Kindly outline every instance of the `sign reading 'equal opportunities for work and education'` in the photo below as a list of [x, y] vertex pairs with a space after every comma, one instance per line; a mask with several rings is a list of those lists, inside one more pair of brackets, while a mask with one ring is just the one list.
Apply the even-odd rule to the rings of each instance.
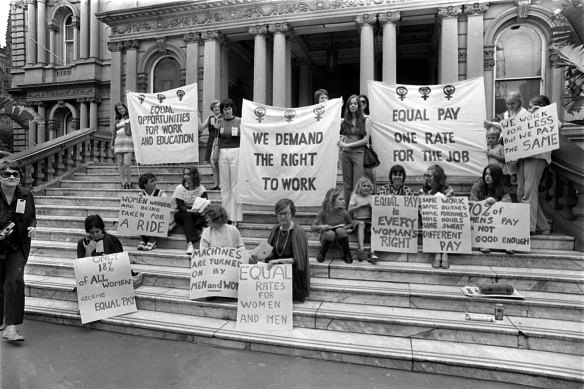
[[242, 265], [240, 269], [238, 307], [236, 328], [241, 331], [268, 332], [276, 331], [279, 333], [292, 331], [293, 324], [292, 307], [292, 265], [274, 265], [270, 270], [265, 262], [252, 265]]
[[409, 253], [417, 253], [418, 224], [418, 211], [419, 197], [415, 196], [373, 196], [372, 215], [371, 240], [372, 250], [379, 251]]
[[243, 248], [217, 247], [212, 247], [208, 248], [195, 250], [191, 258], [191, 266], [190, 299], [196, 299], [206, 297], [222, 297], [237, 298], [238, 292], [239, 269], [241, 265], [249, 263], [249, 252]]
[[436, 253], [471, 253], [471, 235], [468, 199], [464, 197], [453, 197], [447, 198], [443, 196], [420, 196], [421, 206], [423, 243], [423, 252]]
[[82, 324], [137, 311], [128, 253], [123, 252], [114, 254], [93, 257], [79, 258], [75, 260], [74, 266], [77, 294]]
[[159, 197], [132, 195], [122, 195], [118, 219], [118, 232], [131, 235], [140, 235], [160, 237], [164, 237], [168, 236], [171, 213], [171, 207], [172, 199], [167, 197]]
[[530, 208], [529, 204], [521, 203], [510, 203], [498, 202], [488, 205], [483, 201], [481, 202], [470, 202], [471, 231], [472, 235], [472, 247], [490, 249], [496, 249], [530, 252]]
[[485, 130], [482, 123], [486, 116], [483, 78], [475, 78], [469, 80], [447, 84], [425, 86], [390, 84], [372, 81], [368, 81], [372, 126], [372, 143], [377, 151], [389, 150], [379, 154], [381, 165], [379, 169], [386, 172], [395, 164], [401, 164], [410, 175], [422, 175], [430, 165], [440, 164], [449, 175], [480, 175], [487, 162], [485, 151]]
[[342, 99], [333, 99], [321, 104], [291, 109], [274, 107], [243, 100], [241, 142], [239, 157], [239, 183], [238, 202], [250, 204], [274, 204], [282, 198], [289, 198], [300, 206], [319, 206], [328, 189], [336, 185], [336, 162], [338, 155], [337, 142], [339, 138]]
[[535, 111], [531, 113], [525, 113], [512, 118], [501, 121], [504, 146], [505, 157], [507, 161], [516, 161], [521, 158], [529, 157], [544, 152], [548, 152], [559, 148], [559, 136], [557, 112], [557, 105], [554, 103], [545, 107], [540, 107]]
[[137, 162], [141, 164], [175, 163], [198, 162], [198, 104], [197, 84], [192, 84], [158, 93], [143, 93], [127, 92], [127, 99], [135, 153]]

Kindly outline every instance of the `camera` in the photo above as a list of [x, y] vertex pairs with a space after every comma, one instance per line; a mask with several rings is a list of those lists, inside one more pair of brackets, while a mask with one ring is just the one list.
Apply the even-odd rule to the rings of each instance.
[[13, 222], [10, 222], [7, 226], [0, 231], [0, 236], [2, 237], [6, 237], [13, 229], [15, 225]]

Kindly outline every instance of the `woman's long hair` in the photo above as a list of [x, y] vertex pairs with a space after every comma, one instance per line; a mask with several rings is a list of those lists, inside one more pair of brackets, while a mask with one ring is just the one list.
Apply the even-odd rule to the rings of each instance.
[[[344, 118], [341, 124], [341, 135], [358, 134], [364, 136], [367, 134], [365, 126], [365, 117], [363, 113], [362, 106], [359, 97], [356, 95], [351, 95], [347, 101], [345, 109]], [[357, 101], [358, 107], [357, 111], [354, 113], [350, 112], [349, 105], [354, 98]], [[355, 126], [353, 126], [352, 121], [353, 117], [355, 120]]]
[[332, 188], [327, 191], [325, 198], [322, 204], [322, 207], [325, 213], [326, 214], [330, 214], [334, 209], [334, 203], [338, 196], [343, 194], [344, 193], [340, 190], [336, 188]]
[[[115, 104], [114, 112], [115, 110], [115, 120], [118, 121], [129, 118], [129, 112], [127, 107], [124, 103], [120, 102], [119, 102]], [[121, 106], [125, 108], [125, 113], [122, 117], [122, 114], [118, 111], [118, 107]]]
[[444, 193], [447, 187], [446, 182], [447, 177], [443, 169], [438, 165], [432, 165], [427, 169], [433, 171], [433, 178], [429, 187], [424, 182], [424, 189], [432, 194], [435, 194], [439, 192]]
[[[200, 176], [199, 172], [197, 168], [193, 166], [193, 167], [184, 168], [189, 170], [189, 175], [192, 181], [193, 185], [192, 189], [197, 188], [200, 184]], [[186, 187], [186, 181], [183, 176], [182, 184]], [[184, 173], [184, 169], [183, 170]]]
[[[479, 183], [479, 188], [481, 191], [485, 198], [492, 197], [499, 202], [506, 193], [506, 190], [504, 184], [504, 176], [503, 171], [501, 167], [495, 164], [490, 164], [484, 168], [481, 181]], [[490, 171], [493, 182], [490, 188], [485, 181], [485, 175], [488, 168]]]

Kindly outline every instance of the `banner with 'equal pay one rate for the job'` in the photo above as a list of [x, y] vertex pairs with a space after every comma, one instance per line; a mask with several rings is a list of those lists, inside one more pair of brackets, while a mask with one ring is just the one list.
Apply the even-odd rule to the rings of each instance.
[[342, 100], [338, 98], [312, 106], [296, 108], [278, 108], [243, 100], [241, 140], [239, 158], [239, 189], [238, 202], [250, 204], [275, 204], [280, 198], [289, 198], [300, 206], [315, 206], [320, 205], [328, 189], [336, 186], [339, 132], [341, 117]]
[[127, 92], [127, 100], [135, 154], [137, 162], [141, 164], [176, 163], [198, 162], [198, 109], [197, 84], [192, 84], [158, 93], [145, 93]]
[[372, 127], [372, 143], [380, 158], [382, 171], [387, 173], [392, 165], [401, 164], [409, 175], [422, 175], [429, 166], [437, 164], [443, 167], [447, 175], [480, 175], [487, 164], [485, 131], [483, 124], [486, 114], [483, 78], [476, 78], [449, 84], [424, 86], [387, 84], [373, 81], [368, 81]]

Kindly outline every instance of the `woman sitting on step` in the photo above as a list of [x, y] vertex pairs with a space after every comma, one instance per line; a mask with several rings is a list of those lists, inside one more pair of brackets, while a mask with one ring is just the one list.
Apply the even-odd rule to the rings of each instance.
[[183, 179], [182, 184], [178, 185], [174, 190], [173, 197], [176, 202], [177, 211], [174, 217], [177, 224], [183, 226], [187, 244], [186, 254], [190, 256], [194, 251], [194, 245], [200, 240], [201, 232], [205, 224], [204, 216], [197, 210], [192, 209], [197, 198], [208, 199], [208, 195], [204, 186], [200, 184], [200, 176], [197, 167], [187, 167], [183, 169]]
[[[167, 197], [166, 193], [156, 187], [156, 176], [152, 173], [145, 173], [140, 176], [138, 181], [139, 187], [142, 191], [139, 196], [163, 197]], [[142, 235], [141, 240], [138, 246], [137, 245], [137, 250], [141, 250], [148, 251], [152, 250], [157, 246], [156, 237], [152, 237]], [[169, 224], [169, 231], [173, 229], [175, 225], [174, 217], [174, 213], [175, 212], [171, 211], [171, 220]]]
[[[90, 215], [85, 220], [85, 228], [87, 236], [78, 241], [77, 250], [77, 258], [91, 257], [118, 253], [123, 252], [123, 246], [117, 237], [107, 233], [105, 229], [105, 224], [102, 218], [98, 215]], [[133, 287], [137, 288], [141, 285], [143, 276], [142, 274], [132, 271]]]
[[[485, 201], [486, 205], [490, 206], [497, 202], [513, 202], [504, 183], [504, 173], [500, 166], [495, 164], [490, 164], [483, 170], [482, 177], [472, 186], [469, 198], [470, 201]], [[489, 253], [491, 249], [485, 248], [481, 248], [480, 251], [484, 253]], [[513, 254], [513, 251], [509, 250], [507, 254]]]
[[[292, 264], [293, 276], [293, 291], [292, 293], [293, 301], [303, 303], [309, 294], [310, 280], [308, 254], [308, 241], [304, 230], [301, 225], [295, 223], [293, 219], [296, 212], [296, 208], [294, 202], [288, 199], [280, 199], [275, 206], [275, 213], [279, 223], [273, 227], [268, 238], [268, 243], [273, 247], [272, 251], [265, 260], [270, 268], [275, 264]], [[252, 253], [252, 259], [257, 261], [257, 256]]]
[[321, 233], [320, 238], [321, 248], [317, 256], [317, 262], [323, 262], [330, 245], [336, 240], [338, 240], [343, 250], [345, 263], [349, 263], [353, 262], [349, 246], [348, 235], [348, 230], [353, 228], [353, 222], [349, 214], [345, 208], [345, 201], [343, 192], [336, 188], [330, 188], [327, 192], [321, 209], [314, 220], [311, 227], [313, 231], [318, 231]]

